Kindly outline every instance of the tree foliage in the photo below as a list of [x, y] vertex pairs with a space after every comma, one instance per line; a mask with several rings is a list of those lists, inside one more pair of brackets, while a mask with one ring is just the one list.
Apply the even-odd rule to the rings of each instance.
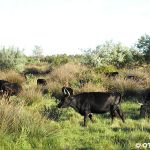
[[43, 51], [43, 50], [40, 46], [36, 45], [35, 46], [33, 52], [33, 56], [37, 58], [38, 59], [40, 59], [42, 57]]
[[150, 63], [150, 36], [146, 34], [142, 36], [138, 39], [138, 43], [136, 44], [137, 48], [138, 48], [143, 52], [145, 60], [147, 63]]

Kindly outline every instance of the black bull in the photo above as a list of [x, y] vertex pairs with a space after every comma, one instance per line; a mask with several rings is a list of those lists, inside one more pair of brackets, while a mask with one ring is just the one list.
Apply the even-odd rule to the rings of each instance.
[[112, 92], [88, 92], [82, 93], [75, 95], [70, 95], [69, 91], [68, 90], [68, 95], [64, 97], [58, 105], [59, 108], [64, 108], [69, 107], [69, 106], [73, 108], [82, 115], [84, 116], [84, 126], [86, 126], [86, 121], [88, 116], [92, 122], [92, 114], [90, 113], [95, 113], [100, 114], [108, 112], [110, 112], [111, 118], [113, 123], [113, 119], [116, 115], [117, 114], [122, 120], [124, 123], [124, 116], [122, 111], [120, 107], [121, 98], [121, 94], [118, 92], [110, 93]]

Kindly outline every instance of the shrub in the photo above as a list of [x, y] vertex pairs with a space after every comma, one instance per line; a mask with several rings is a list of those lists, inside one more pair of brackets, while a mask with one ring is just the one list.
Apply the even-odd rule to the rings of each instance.
[[49, 63], [54, 66], [57, 66], [65, 64], [69, 62], [69, 57], [65, 54], [63, 55], [58, 55], [48, 56], [43, 60]]
[[120, 67], [125, 66], [130, 64], [135, 61], [134, 60], [133, 56], [132, 51], [135, 51], [132, 49], [124, 46], [119, 43], [116, 44], [111, 41], [106, 41], [105, 43], [96, 47], [97, 48], [93, 50], [91, 49], [85, 50], [84, 59], [83, 63], [92, 66], [97, 67], [109, 65], [113, 65], [117, 67]]
[[94, 69], [97, 74], [102, 73], [104, 73], [116, 71], [116, 68], [114, 66], [110, 65], [104, 66], [106, 65], [98, 67], [97, 67]]
[[43, 116], [45, 116], [49, 119], [56, 121], [59, 121], [61, 114], [62, 116], [62, 111], [55, 106], [48, 107], [44, 106], [44, 109], [40, 112], [42, 112]]
[[26, 58], [24, 54], [23, 55], [23, 51], [20, 51], [20, 50], [13, 47], [9, 48], [5, 48], [4, 46], [4, 48], [0, 50], [0, 64], [1, 64], [0, 68], [3, 69], [15, 69], [19, 71], [22, 71], [24, 68], [26, 62]]
[[27, 64], [33, 64], [31, 65], [36, 64], [40, 64], [40, 60], [35, 58], [36, 57], [30, 56], [28, 56], [27, 59]]

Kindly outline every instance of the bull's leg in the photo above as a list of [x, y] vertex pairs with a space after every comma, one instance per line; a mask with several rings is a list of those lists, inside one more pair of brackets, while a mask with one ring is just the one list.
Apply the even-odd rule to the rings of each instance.
[[113, 112], [113, 116], [116, 117], [118, 116], [118, 114], [116, 110]]
[[92, 122], [93, 122], [92, 115], [90, 112], [89, 117], [91, 121]]
[[7, 96], [7, 101], [9, 102], [10, 95]]
[[86, 111], [84, 114], [84, 127], [86, 127], [86, 125], [88, 114]]
[[6, 91], [3, 91], [3, 96], [1, 97], [5, 100], [7, 95]]
[[0, 96], [2, 100], [3, 97], [3, 90], [0, 90]]
[[110, 114], [112, 122], [113, 124], [114, 114], [114, 107], [112, 106], [110, 106]]
[[6, 93], [6, 97], [5, 98], [9, 104], [10, 92], [8, 90]]
[[4, 93], [2, 93], [2, 99], [4, 99]]
[[117, 111], [119, 116], [122, 120], [122, 122], [125, 122], [124, 116], [122, 110], [118, 107], [117, 106], [116, 111]]

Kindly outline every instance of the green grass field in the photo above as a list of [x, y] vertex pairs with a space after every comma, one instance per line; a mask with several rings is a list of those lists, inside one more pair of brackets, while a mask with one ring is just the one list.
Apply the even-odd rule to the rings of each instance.
[[[10, 102], [9, 105], [5, 99], [0, 99], [0, 150], [73, 150], [125, 150], [136, 149], [136, 143], [150, 143], [150, 120], [147, 118], [139, 118], [140, 106], [134, 99], [129, 99], [121, 104], [125, 117], [125, 124], [120, 119], [116, 118], [113, 123], [111, 123], [110, 114], [99, 115], [93, 114], [94, 124], [88, 120], [87, 127], [83, 127], [83, 116], [76, 112], [71, 108], [59, 109], [57, 108], [58, 100], [51, 96], [52, 91], [58, 94], [61, 94], [61, 87], [67, 82], [68, 77], [76, 93], [87, 91], [106, 91], [104, 85], [114, 85], [115, 88], [125, 89], [127, 88], [132, 89], [141, 87], [146, 84], [142, 82], [139, 86], [134, 82], [125, 82], [122, 76], [112, 81], [108, 80], [103, 77], [101, 78], [103, 82], [101, 84], [101, 80], [95, 80], [100, 76], [89, 72], [88, 77], [90, 76], [92, 81], [82, 88], [78, 88], [76, 74], [79, 78], [81, 75], [81, 66], [67, 65], [69, 66], [61, 66], [61, 68], [57, 68], [50, 74], [43, 76], [42, 77], [48, 80], [48, 85], [49, 93], [43, 96], [40, 89], [36, 84], [36, 80], [41, 77], [27, 76], [27, 81], [23, 81], [22, 77], [11, 71], [7, 73], [1, 72], [0, 78], [19, 82], [23, 86], [23, 90], [19, 96], [14, 96], [10, 98]], [[145, 83], [149, 83], [148, 79]], [[87, 71], [86, 73], [83, 75], [87, 75]]]
[[[147, 119], [139, 119], [139, 105], [134, 102], [125, 102], [122, 104], [122, 108], [124, 111], [126, 122], [124, 123], [119, 119], [116, 118], [112, 124], [111, 122], [109, 114], [101, 115], [94, 115], [94, 123], [91, 123], [89, 119], [87, 127], [83, 127], [83, 117], [70, 108], [66, 109], [57, 109], [55, 104], [54, 99], [43, 98], [40, 103], [35, 105], [31, 107], [13, 106], [12, 104], [8, 105], [1, 102], [1, 110], [0, 139], [0, 149], [3, 150], [11, 149], [16, 150], [24, 150], [37, 149], [41, 150], [58, 149], [91, 149], [102, 150], [100, 149], [120, 150], [135, 149], [135, 143], [149, 143], [150, 139], [150, 121]], [[44, 105], [47, 105], [47, 108], [51, 106], [54, 109], [50, 109], [45, 113], [49, 114], [49, 119], [41, 117], [41, 113], [42, 115], [44, 110]], [[2, 108], [5, 104], [6, 109]], [[6, 111], [10, 111], [9, 113]]]

